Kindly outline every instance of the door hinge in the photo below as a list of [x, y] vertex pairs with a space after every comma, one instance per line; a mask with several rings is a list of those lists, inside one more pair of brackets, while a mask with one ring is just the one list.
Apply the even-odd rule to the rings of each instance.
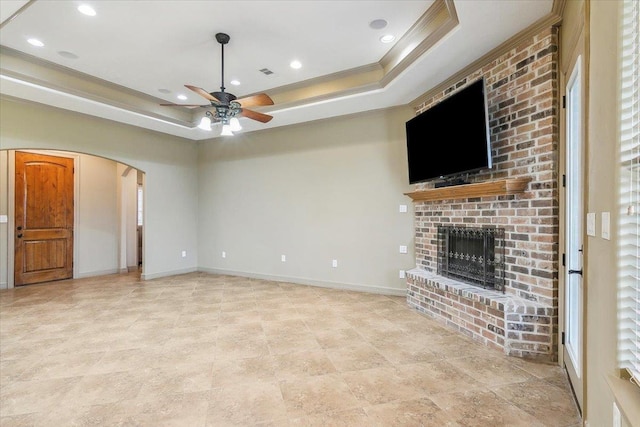
[[564, 94], [562, 97], [562, 107], [563, 109], [566, 108], [566, 97]]
[[562, 345], [565, 345], [565, 332], [562, 332], [561, 335], [561, 341]]
[[564, 252], [562, 255], [562, 266], [566, 266], [566, 255]]
[[566, 187], [566, 174], [563, 174], [562, 177], [562, 186], [565, 187]]

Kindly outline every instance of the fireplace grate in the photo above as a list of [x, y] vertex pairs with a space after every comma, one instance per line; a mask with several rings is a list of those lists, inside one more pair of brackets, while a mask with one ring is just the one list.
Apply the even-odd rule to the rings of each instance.
[[439, 275], [454, 278], [467, 283], [487, 289], [493, 289], [504, 292], [505, 283], [504, 274], [505, 247], [504, 240], [504, 229], [492, 227], [483, 228], [460, 226], [438, 226], [438, 256], [437, 271]]

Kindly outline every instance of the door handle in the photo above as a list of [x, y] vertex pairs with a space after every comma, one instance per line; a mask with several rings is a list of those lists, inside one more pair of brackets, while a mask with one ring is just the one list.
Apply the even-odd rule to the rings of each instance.
[[17, 229], [18, 231], [22, 230], [22, 226], [18, 226]]
[[21, 233], [17, 235], [18, 238], [22, 238], [23, 236], [23, 234]]
[[582, 276], [583, 275], [583, 271], [582, 269], [578, 270], [572, 270], [571, 268], [568, 272], [568, 274], [578, 274]]

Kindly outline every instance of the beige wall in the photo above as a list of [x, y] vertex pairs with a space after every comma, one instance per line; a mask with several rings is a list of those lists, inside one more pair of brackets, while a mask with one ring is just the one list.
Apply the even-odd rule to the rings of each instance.
[[[586, 302], [585, 317], [586, 365], [585, 380], [586, 388], [583, 414], [587, 425], [593, 427], [613, 426], [613, 406], [615, 401], [622, 411], [622, 426], [637, 426], [640, 420], [627, 417], [632, 406], [638, 411], [640, 404], [640, 394], [636, 390], [635, 405], [632, 400], [624, 402], [624, 398], [630, 398], [629, 394], [622, 393], [615, 380], [617, 367], [617, 244], [616, 233], [619, 213], [616, 188], [618, 181], [618, 101], [619, 85], [618, 48], [620, 1], [582, 1], [570, 0], [567, 4], [563, 21], [561, 53], [563, 62], [567, 63], [576, 44], [581, 42], [577, 36], [581, 19], [585, 24], [586, 52], [588, 66], [587, 101], [586, 200], [586, 210], [596, 214], [596, 236], [586, 236], [585, 266]], [[600, 235], [602, 212], [611, 212], [611, 240], [605, 239]], [[622, 400], [615, 399], [613, 389]]]
[[[146, 172], [145, 253], [146, 257], [143, 272], [145, 278], [194, 271], [197, 267], [197, 229], [197, 146], [193, 142], [100, 119], [45, 106], [2, 99], [0, 103], [0, 149], [54, 149], [92, 154], [114, 160], [129, 165]], [[97, 252], [86, 255], [94, 257], [100, 257], [104, 251], [100, 248]], [[180, 257], [183, 250], [187, 251], [187, 258]]]
[[[8, 271], [7, 266], [8, 252], [7, 254], [8, 244], [7, 240], [8, 232], [8, 224], [0, 222], [0, 289], [7, 287], [8, 281]], [[7, 151], [0, 151], [0, 215], [8, 215], [8, 200], [3, 195], [8, 193], [8, 182]]]
[[[236, 136], [201, 144], [199, 148], [199, 265], [201, 269], [329, 286], [404, 294], [407, 282], [399, 277], [399, 270], [413, 268], [413, 211], [410, 199], [402, 194], [412, 189], [408, 183], [404, 122], [415, 115], [410, 108], [404, 107]], [[399, 245], [408, 246], [409, 254], [399, 254]], [[408, 213], [399, 213], [399, 204], [408, 205]], [[332, 259], [338, 260], [338, 268], [332, 268]], [[221, 258], [224, 250], [228, 257]], [[280, 260], [284, 253], [286, 262]]]
[[[589, 46], [589, 118], [587, 163], [588, 173], [588, 212], [596, 212], [598, 237], [588, 237], [588, 253], [586, 262], [588, 282], [587, 297], [587, 375], [586, 418], [591, 426], [612, 426], [613, 397], [606, 381], [607, 376], [613, 374], [616, 368], [617, 269], [616, 254], [617, 242], [615, 236], [618, 220], [617, 196], [616, 191], [618, 172], [618, 149], [617, 118], [618, 84], [619, 78], [617, 65], [618, 59], [619, 1], [590, 1], [589, 6], [590, 26]], [[611, 212], [612, 240], [606, 240], [599, 236], [602, 212]]]

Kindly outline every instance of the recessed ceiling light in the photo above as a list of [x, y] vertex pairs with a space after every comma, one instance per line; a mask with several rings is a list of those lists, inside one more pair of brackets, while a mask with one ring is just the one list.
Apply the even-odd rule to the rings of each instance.
[[27, 40], [29, 44], [30, 44], [37, 47], [43, 47], [44, 45], [45, 44], [41, 41], [35, 38], [31, 38]]
[[382, 29], [386, 27], [388, 23], [386, 20], [382, 19], [375, 19], [369, 23], [370, 28], [378, 30], [378, 29]]
[[157, 90], [162, 93], [167, 94], [171, 93], [171, 90], [163, 88]]
[[290, 63], [290, 67], [294, 69], [300, 69], [302, 66], [301, 62], [297, 60], [295, 60]]
[[68, 51], [58, 51], [57, 53], [61, 56], [68, 59], [77, 59], [79, 58], [78, 55]]
[[185, 100], [189, 99], [188, 98], [186, 95], [180, 94], [181, 95], [177, 95], [177, 98], [184, 101]]
[[81, 4], [78, 8], [77, 7], [78, 11], [85, 15], [90, 16], [94, 16], [96, 15], [96, 11], [90, 6], [86, 4]]
[[240, 81], [233, 79], [235, 80], [231, 80], [230, 83], [232, 85], [236, 86], [240, 85]]
[[380, 40], [383, 43], [390, 43], [394, 41], [395, 40], [395, 36], [388, 34], [381, 37]]

